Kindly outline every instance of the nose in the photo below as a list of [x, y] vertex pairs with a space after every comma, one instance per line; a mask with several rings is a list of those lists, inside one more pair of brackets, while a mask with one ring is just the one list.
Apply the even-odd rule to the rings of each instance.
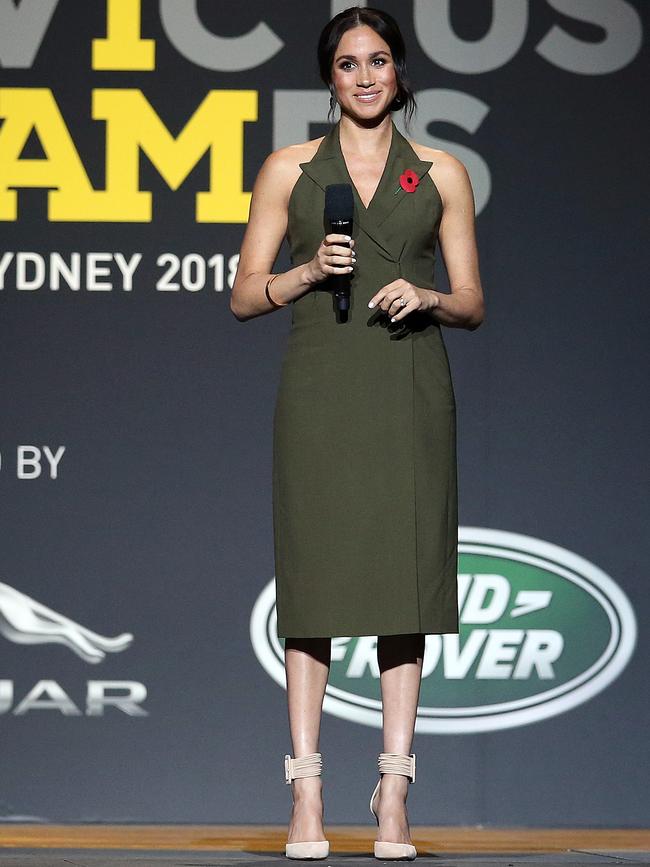
[[358, 78], [358, 86], [370, 86], [373, 82], [373, 78], [368, 71], [365, 71], [360, 68]]

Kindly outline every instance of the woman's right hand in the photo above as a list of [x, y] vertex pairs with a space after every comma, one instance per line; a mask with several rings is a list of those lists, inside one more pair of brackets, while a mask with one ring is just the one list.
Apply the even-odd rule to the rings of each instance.
[[333, 274], [341, 275], [352, 272], [356, 257], [353, 249], [355, 241], [348, 236], [341, 234], [329, 234], [326, 235], [309, 265], [309, 269], [316, 283], [323, 281]]

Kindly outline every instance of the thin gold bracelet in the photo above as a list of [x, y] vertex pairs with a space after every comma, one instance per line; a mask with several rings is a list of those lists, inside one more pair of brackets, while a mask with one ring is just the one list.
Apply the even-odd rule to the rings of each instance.
[[289, 302], [285, 302], [281, 303], [274, 301], [271, 297], [269, 291], [269, 287], [275, 278], [279, 276], [279, 274], [275, 274], [270, 277], [266, 284], [265, 290], [265, 294], [270, 303], [276, 307], [280, 307], [287, 306]]

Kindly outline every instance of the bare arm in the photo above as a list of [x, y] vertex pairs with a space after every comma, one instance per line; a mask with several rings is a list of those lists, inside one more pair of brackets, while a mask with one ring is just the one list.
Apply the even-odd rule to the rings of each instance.
[[484, 320], [484, 301], [479, 272], [478, 253], [475, 234], [475, 204], [470, 180], [463, 163], [448, 153], [441, 159], [436, 170], [436, 184], [443, 200], [443, 211], [438, 236], [451, 290], [450, 294], [429, 290], [436, 298], [430, 312], [442, 324], [474, 330]]
[[[270, 154], [261, 167], [253, 188], [248, 222], [240, 250], [240, 257], [230, 299], [230, 308], [235, 317], [241, 321], [279, 309], [268, 301], [265, 294], [265, 287], [286, 232], [288, 202], [291, 190], [300, 171], [296, 159], [291, 158], [286, 148]], [[306, 265], [302, 265], [281, 274], [272, 282], [272, 298], [282, 304], [287, 303], [310, 288], [314, 281]]]
[[269, 155], [262, 166], [254, 185], [248, 223], [240, 251], [240, 259], [231, 294], [230, 309], [240, 322], [280, 308], [276, 305], [286, 305], [332, 274], [341, 274], [352, 270], [354, 258], [354, 240], [340, 234], [327, 234], [312, 259], [275, 277], [269, 290], [269, 295], [277, 304], [271, 303], [266, 296], [265, 287], [287, 229], [289, 197], [300, 173], [298, 162], [300, 158], [293, 147], [281, 149]]

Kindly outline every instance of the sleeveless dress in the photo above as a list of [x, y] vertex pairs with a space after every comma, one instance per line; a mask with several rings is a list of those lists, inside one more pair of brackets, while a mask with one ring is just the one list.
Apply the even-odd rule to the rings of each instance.
[[[274, 414], [272, 490], [277, 632], [279, 638], [458, 632], [456, 406], [446, 349], [440, 326], [429, 313], [416, 310], [394, 324], [386, 312], [366, 305], [378, 289], [401, 276], [422, 288], [434, 288], [435, 249], [442, 212], [442, 199], [428, 172], [431, 162], [421, 160], [391, 119], [392, 139], [383, 175], [368, 208], [364, 207], [348, 172], [340, 146], [338, 122], [324, 138], [312, 160], [300, 164], [302, 172], [289, 197], [287, 237], [293, 266], [309, 262], [330, 229], [323, 216], [327, 184], [347, 183], [352, 186], [355, 207], [353, 232], [357, 260], [351, 279], [351, 295], [347, 321], [338, 321], [330, 280], [321, 282], [291, 303], [291, 325], [281, 369]], [[399, 178], [409, 168], [420, 179], [413, 193], [402, 189]]]

